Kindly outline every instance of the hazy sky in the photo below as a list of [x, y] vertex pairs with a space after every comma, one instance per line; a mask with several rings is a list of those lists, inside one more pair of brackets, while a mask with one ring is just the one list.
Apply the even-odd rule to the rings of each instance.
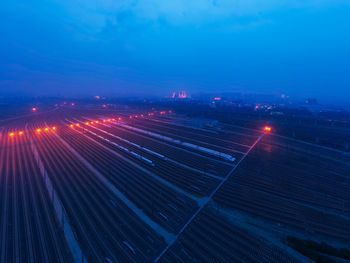
[[0, 15], [0, 93], [33, 95], [134, 94], [151, 94], [168, 95], [171, 91], [184, 89], [189, 92], [242, 91], [322, 97], [332, 100], [350, 100], [350, 1], [346, 0], [121, 0], [6, 0], [1, 2]]

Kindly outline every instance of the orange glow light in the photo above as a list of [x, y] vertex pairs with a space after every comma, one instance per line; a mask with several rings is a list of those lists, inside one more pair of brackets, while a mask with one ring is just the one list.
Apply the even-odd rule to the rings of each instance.
[[85, 122], [86, 125], [89, 125], [89, 122]]
[[264, 129], [265, 132], [271, 132], [272, 130], [273, 129], [269, 126], [265, 126]]
[[95, 121], [95, 123], [99, 123], [99, 121]]
[[13, 137], [15, 135], [12, 131], [10, 134], [9, 132], [9, 136]]
[[56, 130], [56, 127], [54, 126], [53, 125], [52, 130]]
[[40, 127], [39, 129], [36, 130], [38, 134], [39, 133], [41, 132], [41, 131]]
[[19, 131], [19, 135], [23, 135], [23, 131]]
[[122, 120], [121, 116], [120, 118], [119, 116], [118, 120]]
[[103, 120], [103, 122], [106, 122], [106, 120]]
[[43, 130], [47, 132], [48, 130], [49, 132], [49, 128], [47, 127]]
[[94, 124], [94, 122], [90, 122], [90, 124]]
[[108, 122], [111, 122], [111, 119], [108, 119]]
[[75, 123], [77, 124], [75, 125], [79, 127], [81, 125], [79, 123]]
[[113, 121], [115, 121], [114, 117], [112, 120]]
[[74, 127], [74, 125], [72, 124], [70, 124], [70, 127]]

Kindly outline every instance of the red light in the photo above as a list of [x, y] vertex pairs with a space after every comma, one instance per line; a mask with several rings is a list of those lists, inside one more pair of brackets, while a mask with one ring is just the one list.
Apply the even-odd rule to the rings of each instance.
[[34, 107], [32, 109], [33, 112], [37, 111], [37, 109], [38, 108]]
[[40, 127], [39, 129], [36, 130], [37, 133], [40, 133], [41, 131]]
[[187, 98], [187, 95], [185, 91], [181, 91], [178, 93], [178, 97], [181, 98]]
[[221, 100], [221, 98], [219, 97], [215, 97], [214, 100]]
[[144, 115], [142, 114], [139, 116], [144, 117]]
[[23, 135], [23, 131], [19, 131], [19, 135]]
[[271, 132], [272, 130], [273, 129], [269, 126], [265, 126], [264, 129], [265, 132]]
[[9, 132], [9, 136], [13, 137], [15, 135], [12, 131], [10, 134]]
[[71, 103], [71, 106], [75, 106], [75, 103]]
[[130, 116], [128, 117], [131, 119], [134, 117]]
[[119, 116], [118, 120], [122, 120], [121, 116], [120, 118]]

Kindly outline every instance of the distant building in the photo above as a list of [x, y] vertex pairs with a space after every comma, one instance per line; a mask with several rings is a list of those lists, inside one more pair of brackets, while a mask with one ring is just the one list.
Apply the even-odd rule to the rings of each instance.
[[179, 98], [177, 99], [184, 99], [189, 98], [189, 97], [186, 92], [187, 91], [179, 91], [178, 93], [174, 92], [172, 94], [171, 98], [175, 99]]
[[306, 104], [313, 105], [318, 105], [318, 101], [314, 98], [308, 98], [305, 102]]

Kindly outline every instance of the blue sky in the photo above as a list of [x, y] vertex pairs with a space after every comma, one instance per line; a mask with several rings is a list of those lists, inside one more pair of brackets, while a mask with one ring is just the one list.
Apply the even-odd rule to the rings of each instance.
[[123, 1], [101, 0], [29, 0], [25, 1], [5, 0], [0, 10], [2, 19], [0, 29], [0, 92], [5, 93], [29, 95], [119, 95], [136, 94], [169, 95], [171, 91], [184, 89], [191, 93], [239, 91], [280, 94], [285, 93], [295, 97], [312, 96], [333, 101], [350, 100], [350, 2], [343, 0], [176, 0], [129, 0]]

